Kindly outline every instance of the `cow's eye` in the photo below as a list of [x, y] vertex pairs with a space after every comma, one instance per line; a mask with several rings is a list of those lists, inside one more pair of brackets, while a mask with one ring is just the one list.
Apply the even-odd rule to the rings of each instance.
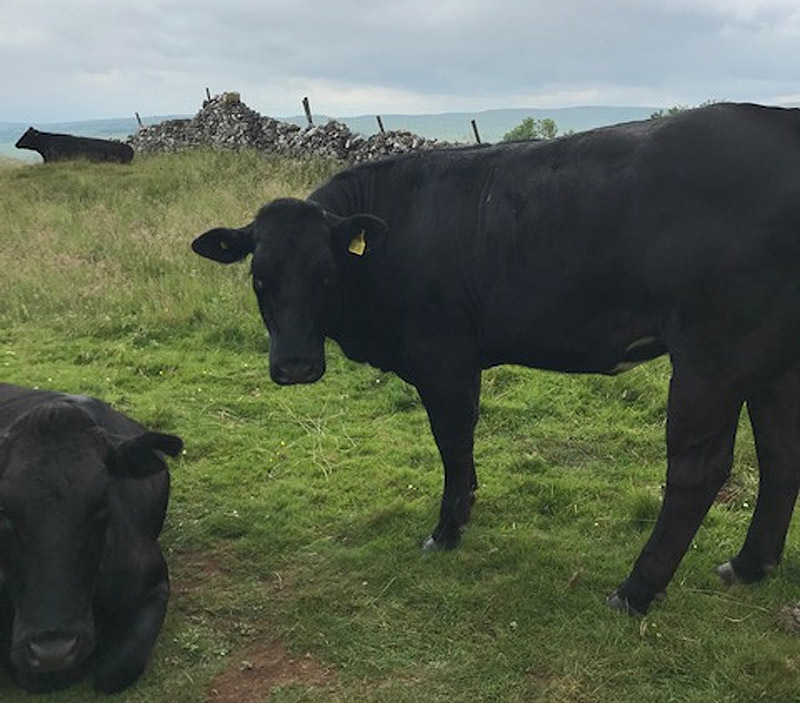
[[260, 291], [264, 289], [264, 283], [262, 279], [254, 277], [253, 280], [253, 286], [255, 290]]

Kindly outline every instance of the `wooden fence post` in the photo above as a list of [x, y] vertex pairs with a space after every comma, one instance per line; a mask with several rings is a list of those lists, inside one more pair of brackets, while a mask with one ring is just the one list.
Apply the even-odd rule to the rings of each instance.
[[138, 112], [135, 112], [135, 116], [140, 129], [144, 129], [144, 125], [142, 121]]
[[385, 130], [380, 116], [376, 116], [376, 118], [381, 134], [385, 134]]
[[311, 109], [309, 99], [308, 97], [304, 97], [302, 101], [309, 127], [313, 125], [313, 121]]
[[478, 129], [476, 120], [474, 118], [471, 122], [472, 127], [473, 131], [477, 144], [481, 144], [481, 140]]

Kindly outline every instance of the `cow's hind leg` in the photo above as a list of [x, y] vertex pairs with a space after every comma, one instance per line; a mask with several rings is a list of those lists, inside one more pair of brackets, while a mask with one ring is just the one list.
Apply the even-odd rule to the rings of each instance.
[[751, 424], [753, 428], [760, 471], [759, 491], [755, 509], [744, 544], [738, 555], [718, 568], [717, 573], [727, 582], [739, 581], [752, 582], [762, 578], [779, 564], [797, 495], [800, 478], [800, 364], [796, 366], [763, 390], [748, 398], [747, 403]]
[[473, 453], [475, 426], [477, 422], [480, 384], [480, 371], [457, 373], [450, 369], [430, 378], [428, 382], [418, 384], [418, 390], [429, 417], [430, 424], [444, 467], [444, 488], [441, 502], [439, 522], [429, 538], [424, 542], [423, 547], [427, 550], [442, 548], [451, 549], [459, 543], [461, 527], [468, 521], [477, 483]]
[[630, 575], [608, 600], [611, 607], [636, 614], [645, 614], [654, 596], [665, 590], [716, 495], [730, 473], [734, 443], [741, 401], [719, 384], [694, 374], [681, 374], [676, 368], [670, 386], [667, 428], [667, 484], [661, 510], [652, 534], [639, 556]]

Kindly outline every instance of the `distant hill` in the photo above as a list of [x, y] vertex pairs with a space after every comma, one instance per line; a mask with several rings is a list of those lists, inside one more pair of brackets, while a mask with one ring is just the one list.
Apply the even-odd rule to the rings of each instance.
[[[475, 119], [482, 142], [498, 142], [509, 131], [529, 116], [536, 119], [551, 118], [556, 122], [560, 134], [572, 131], [578, 132], [602, 126], [649, 118], [658, 108], [654, 107], [574, 107], [548, 109], [532, 108], [497, 109], [472, 113], [450, 113], [419, 115], [409, 115], [393, 114], [381, 115], [381, 119], [386, 130], [404, 129], [424, 137], [450, 141], [474, 141], [471, 120]], [[338, 118], [353, 131], [368, 135], [379, 132], [376, 116], [372, 115]], [[306, 124], [305, 117], [289, 118], [298, 124]], [[316, 117], [314, 121], [322, 121]]]
[[[601, 126], [648, 118], [658, 107], [601, 107], [543, 108], [499, 109], [469, 113], [465, 112], [419, 115], [383, 114], [381, 118], [386, 130], [406, 130], [427, 138], [448, 141], [474, 142], [471, 120], [476, 120], [482, 142], [497, 142], [509, 131], [527, 117], [550, 118], [555, 121], [561, 134], [571, 131], [577, 132]], [[101, 138], [124, 139], [138, 130], [138, 124], [134, 118], [113, 118], [106, 119], [52, 123], [40, 123], [31, 125], [40, 130]], [[37, 153], [15, 149], [14, 143], [30, 124], [0, 122], [0, 155], [31, 162], [41, 161]], [[368, 136], [379, 131], [375, 114], [335, 118], [344, 123], [354, 132]], [[191, 115], [144, 116], [143, 122], [147, 125]], [[307, 124], [305, 116], [293, 116], [279, 119], [301, 125]], [[328, 120], [328, 116], [314, 115], [315, 124], [322, 124]]]

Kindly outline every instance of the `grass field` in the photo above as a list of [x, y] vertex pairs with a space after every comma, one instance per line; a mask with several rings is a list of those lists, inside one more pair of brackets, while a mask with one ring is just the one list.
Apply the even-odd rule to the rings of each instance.
[[[248, 282], [247, 265], [217, 266], [194, 255], [188, 247], [193, 237], [212, 226], [244, 224], [263, 202], [280, 195], [303, 196], [338, 165], [267, 160], [253, 153], [199, 153], [137, 159], [131, 167], [82, 163], [1, 167], [0, 177], [0, 380], [100, 396], [156, 429], [181, 434], [187, 450], [172, 466], [173, 492], [163, 543], [171, 567], [173, 589], [169, 614], [148, 670], [137, 685], [114, 698], [118, 701], [214, 702], [357, 702], [736, 703], [800, 701], [800, 640], [779, 627], [781, 608], [798, 600], [800, 575], [797, 529], [792, 529], [778, 576], [755, 586], [722, 587], [712, 567], [738, 551], [751, 512], [757, 478], [749, 426], [742, 422], [732, 482], [712, 509], [671, 585], [668, 598], [640, 621], [609, 611], [604, 599], [626, 574], [653, 525], [664, 475], [663, 424], [669, 364], [663, 359], [613, 379], [557, 375], [506, 366], [485, 372], [476, 453], [481, 489], [460, 549], [450, 553], [423, 554], [418, 546], [434, 525], [443, 476], [416, 392], [393, 376], [348, 361], [330, 344], [326, 377], [314, 386], [282, 388], [270, 384], [266, 363], [267, 341]], [[83, 683], [46, 699], [64, 703], [102, 699]], [[8, 703], [30, 699], [0, 673], [0, 698]]]

